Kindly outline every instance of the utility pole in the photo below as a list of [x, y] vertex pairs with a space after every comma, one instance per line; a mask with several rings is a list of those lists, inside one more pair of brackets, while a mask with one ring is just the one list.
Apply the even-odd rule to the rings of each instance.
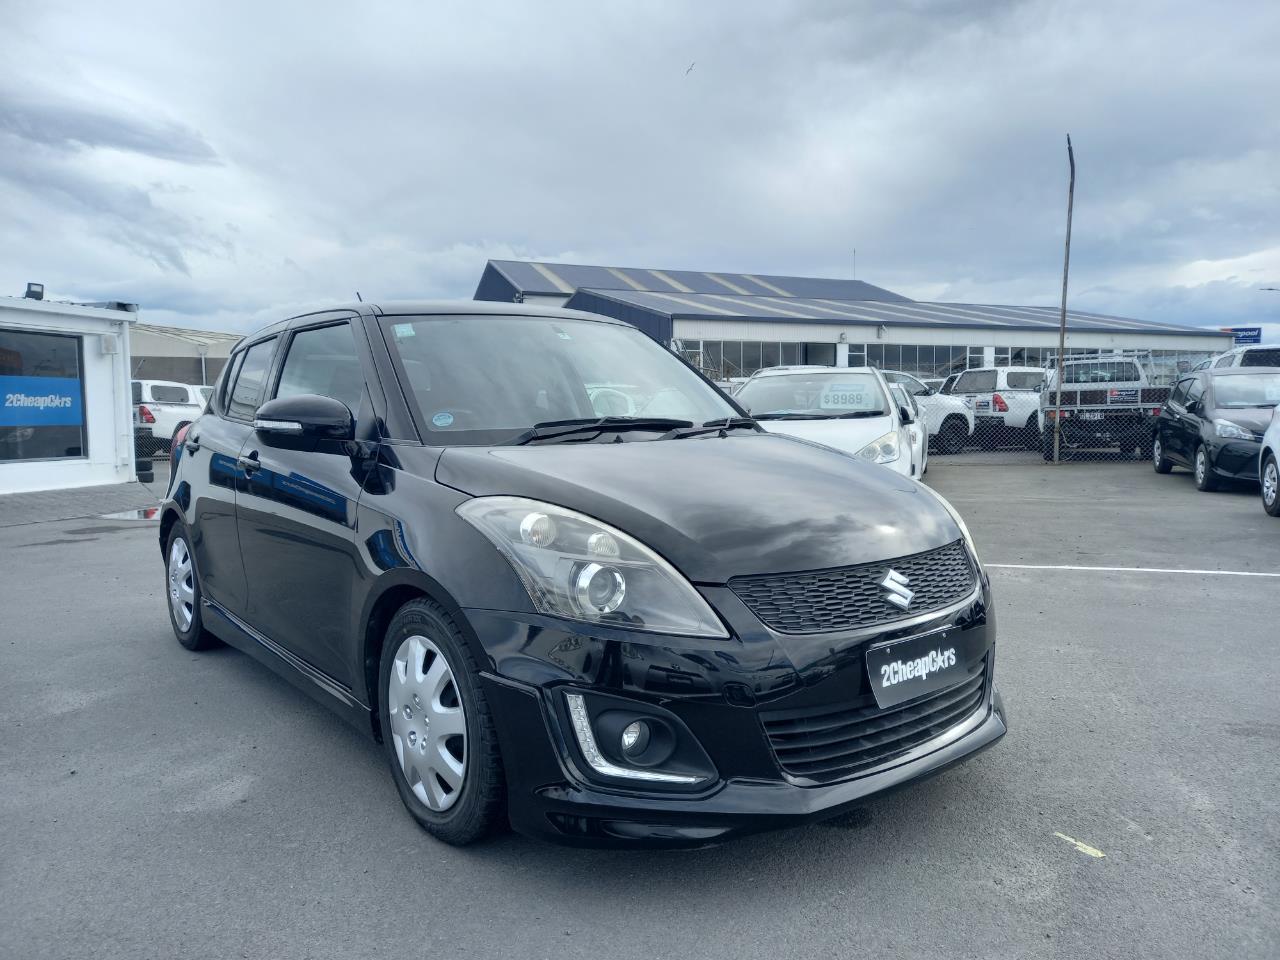
[[1058, 463], [1060, 459], [1061, 427], [1061, 399], [1064, 364], [1066, 325], [1066, 314], [1074, 190], [1076, 174], [1074, 156], [1069, 133], [1067, 139], [1067, 149], [1070, 173], [1068, 195], [1067, 217], [1060, 315], [1054, 424], [1053, 463]]

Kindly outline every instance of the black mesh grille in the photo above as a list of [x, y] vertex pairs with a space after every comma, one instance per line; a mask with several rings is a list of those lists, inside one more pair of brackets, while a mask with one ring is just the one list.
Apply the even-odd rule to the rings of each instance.
[[[779, 575], [732, 578], [727, 585], [767, 626], [782, 633], [807, 633], [876, 626], [944, 607], [966, 597], [975, 587], [975, 573], [961, 540], [938, 549], [883, 562], [810, 572]], [[884, 599], [888, 591], [880, 585], [890, 568], [909, 579], [908, 588], [914, 593], [908, 610], [903, 610]]]
[[982, 704], [985, 693], [985, 658], [965, 680], [924, 699], [882, 711], [870, 696], [860, 698], [860, 703], [760, 713], [775, 758], [783, 770], [794, 777], [824, 782], [841, 779], [893, 760], [964, 721]]

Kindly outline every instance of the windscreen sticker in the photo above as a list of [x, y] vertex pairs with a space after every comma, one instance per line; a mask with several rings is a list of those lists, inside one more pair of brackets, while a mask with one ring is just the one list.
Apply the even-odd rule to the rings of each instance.
[[408, 323], [393, 324], [393, 334], [398, 339], [404, 339], [416, 336], [416, 333], [412, 324]]
[[454, 421], [454, 416], [450, 413], [446, 411], [442, 411], [433, 415], [432, 420], [433, 425], [440, 428], [446, 428], [452, 425]]
[[830, 383], [824, 386], [820, 401], [820, 409], [831, 409], [868, 409], [868, 392], [866, 386], [857, 383], [847, 382], [845, 383]]

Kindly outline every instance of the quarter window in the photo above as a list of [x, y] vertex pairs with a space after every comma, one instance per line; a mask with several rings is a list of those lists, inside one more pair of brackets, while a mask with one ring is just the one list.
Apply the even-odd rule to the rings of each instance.
[[350, 324], [342, 323], [324, 327], [299, 331], [292, 337], [275, 394], [277, 398], [306, 394], [320, 395], [343, 401], [354, 414], [358, 413], [365, 385], [362, 368], [356, 352]]
[[241, 419], [252, 419], [261, 401], [263, 386], [276, 343], [275, 337], [252, 345], [244, 354], [230, 391], [228, 414], [233, 417]]

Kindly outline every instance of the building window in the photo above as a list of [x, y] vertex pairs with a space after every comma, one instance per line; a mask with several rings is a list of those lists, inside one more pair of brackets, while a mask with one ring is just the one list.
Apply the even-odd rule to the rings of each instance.
[[784, 343], [780, 344], [781, 352], [781, 361], [782, 365], [798, 365], [800, 362], [801, 344], [797, 343]]
[[867, 345], [863, 344], [849, 344], [847, 365], [851, 367], [859, 367], [867, 365]]
[[0, 329], [0, 461], [77, 458], [87, 457], [85, 425], [84, 381], [81, 357], [82, 337]]
[[834, 366], [835, 362], [835, 343], [813, 343], [803, 344], [804, 357], [802, 361], [804, 364]]
[[968, 347], [967, 368], [983, 367], [983, 349], [980, 347]]

